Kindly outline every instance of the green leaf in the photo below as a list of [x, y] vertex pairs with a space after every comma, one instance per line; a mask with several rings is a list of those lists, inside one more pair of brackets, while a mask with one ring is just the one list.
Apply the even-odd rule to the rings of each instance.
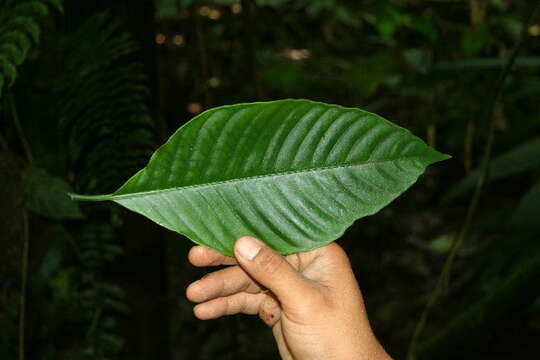
[[[489, 170], [489, 181], [493, 181], [512, 176], [531, 169], [540, 167], [540, 137], [536, 137], [523, 144], [521, 144], [508, 152], [494, 159], [491, 163]], [[451, 189], [443, 199], [443, 203], [453, 200], [466, 194], [473, 189], [480, 175], [480, 169], [476, 169]]]
[[20, 65], [24, 59], [24, 55], [22, 52], [15, 44], [11, 43], [4, 43], [0, 45], [0, 52], [1, 56], [6, 58], [9, 61], [17, 65]]
[[452, 233], [448, 233], [450, 234], [445, 234], [441, 235], [436, 238], [429, 244], [429, 248], [439, 253], [446, 253], [450, 250], [456, 234]]
[[490, 29], [489, 24], [484, 23], [468, 29], [464, 33], [461, 42], [461, 48], [463, 53], [467, 56], [472, 56], [476, 55], [482, 51], [486, 47], [490, 40]]
[[112, 200], [155, 221], [162, 226], [185, 235], [195, 242], [231, 255], [235, 239], [243, 235], [251, 235], [259, 238], [278, 251], [285, 254], [314, 249], [335, 240], [357, 219], [377, 212], [413, 184], [428, 165], [449, 157], [432, 149], [408, 131], [374, 114], [360, 110], [303, 100], [282, 100], [271, 102], [224, 106], [204, 112], [183, 126], [161, 147], [154, 153], [147, 166], [136, 174], [113, 194], [97, 196], [71, 195], [77, 200]]
[[30, 167], [25, 171], [24, 178], [26, 204], [27, 208], [36, 213], [43, 216], [54, 219], [74, 219], [83, 218], [83, 215], [77, 203], [73, 202], [66, 194], [72, 191], [71, 186], [61, 178], [55, 177], [48, 174], [42, 169], [34, 167]]
[[36, 21], [32, 17], [26, 16], [19, 16], [12, 20], [11, 24], [20, 28], [20, 29], [28, 34], [35, 44], [39, 44], [40, 34], [40, 28]]
[[9, 61], [6, 57], [0, 55], [0, 74], [4, 73], [3, 74], [4, 76], [7, 80], [8, 87], [12, 86], [14, 83], [17, 76], [17, 71], [15, 65]]
[[15, 43], [19, 48], [21, 52], [25, 58], [32, 44], [30, 39], [24, 32], [17, 30], [13, 30], [15, 31], [10, 31], [0, 36], [0, 42], [4, 42], [9, 43], [7, 42]]
[[510, 220], [510, 224], [514, 227], [520, 230], [534, 231], [540, 230], [540, 223], [538, 220], [538, 211], [540, 204], [540, 181], [530, 188], [528, 192], [524, 195], [518, 204]]

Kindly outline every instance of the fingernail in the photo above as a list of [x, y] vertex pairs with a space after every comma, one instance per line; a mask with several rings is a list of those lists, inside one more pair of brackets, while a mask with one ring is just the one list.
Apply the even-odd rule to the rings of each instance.
[[241, 257], [247, 260], [251, 260], [257, 256], [261, 249], [262, 243], [258, 240], [252, 237], [247, 237], [247, 236], [239, 239], [236, 247], [237, 251]]

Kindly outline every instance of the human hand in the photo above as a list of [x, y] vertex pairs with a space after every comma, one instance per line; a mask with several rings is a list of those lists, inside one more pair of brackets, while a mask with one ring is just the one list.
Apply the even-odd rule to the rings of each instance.
[[188, 299], [199, 304], [194, 307], [194, 315], [202, 320], [240, 313], [258, 315], [272, 330], [282, 359], [312, 360], [351, 359], [390, 359], [373, 334], [369, 324], [361, 294], [347, 256], [340, 246], [335, 243], [307, 252], [282, 256], [255, 238], [245, 236], [238, 239], [234, 248], [235, 257], [228, 257], [206, 247], [194, 246], [187, 257], [194, 266], [235, 265], [212, 273], [191, 284], [186, 291]]

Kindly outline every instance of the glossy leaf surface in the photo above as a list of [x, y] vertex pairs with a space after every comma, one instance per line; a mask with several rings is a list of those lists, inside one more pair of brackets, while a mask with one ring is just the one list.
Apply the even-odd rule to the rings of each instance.
[[408, 131], [374, 114], [359, 110], [304, 100], [280, 100], [275, 102], [243, 104], [219, 107], [202, 113], [183, 126], [162, 146], [154, 153], [147, 166], [131, 178], [113, 194], [97, 196], [72, 196], [84, 200], [112, 200], [151, 219], [167, 228], [185, 235], [193, 241], [231, 256], [235, 238], [249, 234], [259, 238], [283, 254], [310, 250], [324, 245], [336, 239], [357, 219], [377, 212], [413, 184], [428, 165], [449, 157], [432, 149]]

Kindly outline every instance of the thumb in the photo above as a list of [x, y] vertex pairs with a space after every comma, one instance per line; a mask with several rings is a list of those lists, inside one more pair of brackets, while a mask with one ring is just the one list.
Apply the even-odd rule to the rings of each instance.
[[235, 244], [234, 249], [235, 256], [241, 267], [256, 281], [274, 293], [283, 306], [297, 304], [308, 295], [313, 289], [313, 285], [307, 280], [285, 260], [285, 258], [259, 240], [249, 236], [245, 236], [238, 239]]

